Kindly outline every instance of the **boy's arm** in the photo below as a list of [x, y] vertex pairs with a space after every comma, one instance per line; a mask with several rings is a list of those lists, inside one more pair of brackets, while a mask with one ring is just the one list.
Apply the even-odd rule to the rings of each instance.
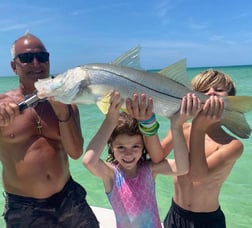
[[170, 117], [171, 125], [171, 132], [172, 142], [174, 153], [174, 159], [167, 159], [168, 167], [160, 172], [160, 173], [170, 175], [183, 175], [188, 173], [189, 167], [189, 158], [188, 147], [185, 138], [183, 128], [184, 123], [188, 120], [196, 116], [200, 110], [200, 101], [194, 94], [188, 94], [182, 98], [180, 111], [174, 115]]
[[242, 143], [238, 140], [227, 134], [223, 133], [217, 144], [219, 145], [214, 152], [206, 157], [205, 146], [206, 140], [205, 138], [208, 128], [215, 124], [218, 126], [223, 112], [224, 107], [224, 103], [222, 99], [216, 96], [211, 96], [205, 103], [203, 109], [193, 121], [192, 123], [190, 141], [190, 168], [189, 175], [192, 179], [197, 181], [203, 178], [208, 177], [211, 173], [224, 166], [233, 166], [234, 161], [242, 154], [243, 148]]

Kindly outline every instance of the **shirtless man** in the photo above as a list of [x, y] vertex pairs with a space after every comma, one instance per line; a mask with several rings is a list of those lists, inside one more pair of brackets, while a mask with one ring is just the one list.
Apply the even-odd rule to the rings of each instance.
[[82, 155], [83, 149], [83, 139], [80, 125], [79, 112], [76, 105], [67, 105], [51, 100], [39, 102], [35, 107], [30, 107], [21, 112], [19, 110], [18, 104], [35, 91], [34, 82], [40, 79], [49, 77], [49, 54], [40, 39], [28, 33], [22, 36], [15, 41], [11, 49], [12, 60], [11, 65], [12, 69], [19, 78], [19, 87], [0, 95], [0, 157], [3, 172], [2, 177], [6, 200], [4, 216], [7, 227], [99, 227], [96, 217], [85, 200], [86, 192], [82, 187], [71, 178], [69, 167], [68, 156], [74, 159], [78, 159]]
[[[221, 128], [220, 121], [224, 106], [221, 96], [235, 95], [235, 87], [231, 78], [222, 72], [212, 70], [208, 70], [196, 76], [192, 81], [194, 90], [204, 93], [210, 97], [203, 107], [201, 112], [193, 119], [192, 123], [185, 123], [183, 129], [185, 138], [189, 148], [190, 167], [188, 175], [174, 177], [174, 193], [171, 207], [164, 221], [164, 227], [173, 228], [200, 228], [204, 227], [213, 228], [226, 228], [224, 212], [220, 209], [219, 198], [221, 188], [231, 171], [236, 161], [241, 155], [243, 151], [243, 145], [241, 141], [230, 135]], [[170, 130], [166, 137], [162, 140], [160, 148], [150, 149], [152, 145], [158, 145], [154, 141], [159, 140], [157, 135], [150, 137], [145, 137], [146, 148], [150, 151], [157, 151], [149, 155], [153, 161], [158, 162], [165, 158], [169, 154], [172, 149], [172, 135]], [[137, 107], [139, 101], [135, 100], [133, 107]], [[135, 116], [142, 115], [142, 119], [144, 114], [136, 113]]]

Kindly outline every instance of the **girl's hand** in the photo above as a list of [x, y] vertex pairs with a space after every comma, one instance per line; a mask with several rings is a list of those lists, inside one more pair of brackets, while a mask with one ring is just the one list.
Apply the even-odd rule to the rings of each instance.
[[124, 101], [124, 99], [120, 97], [120, 93], [117, 91], [112, 91], [110, 94], [110, 105], [108, 111], [107, 115], [106, 113], [106, 118], [112, 120], [118, 120], [118, 119], [120, 115], [120, 108], [121, 108]]
[[133, 99], [128, 98], [126, 101], [126, 106], [127, 110], [132, 117], [140, 121], [150, 119], [153, 114], [153, 100], [151, 97], [147, 97], [147, 95], [143, 93], [144, 94], [139, 94], [135, 93], [132, 98]]

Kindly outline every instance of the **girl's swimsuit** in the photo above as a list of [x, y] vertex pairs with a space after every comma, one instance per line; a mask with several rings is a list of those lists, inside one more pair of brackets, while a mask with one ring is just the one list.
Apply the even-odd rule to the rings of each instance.
[[115, 166], [115, 173], [114, 184], [111, 192], [107, 194], [109, 200], [116, 216], [117, 228], [162, 228], [159, 215], [155, 193], [155, 183], [153, 178], [148, 164], [144, 163], [138, 165], [138, 173], [137, 177], [133, 178], [127, 178], [119, 168]]

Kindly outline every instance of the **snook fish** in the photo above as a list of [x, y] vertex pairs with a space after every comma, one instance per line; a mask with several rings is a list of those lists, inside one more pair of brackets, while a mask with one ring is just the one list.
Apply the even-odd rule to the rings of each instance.
[[[71, 103], [80, 104], [92, 104], [96, 103], [102, 112], [106, 114], [109, 104], [109, 97], [106, 95], [113, 89], [119, 91], [123, 98], [131, 97], [135, 93], [144, 93], [153, 98], [154, 104], [154, 112], [159, 115], [169, 118], [179, 110], [182, 97], [188, 93], [196, 93], [200, 100], [204, 103], [208, 97], [201, 93], [197, 93], [190, 88], [189, 84], [189, 80], [186, 75], [186, 61], [184, 59], [156, 73], [134, 68], [138, 65], [140, 48], [137, 47], [130, 50], [110, 64], [88, 64], [70, 69], [63, 73], [55, 76], [55, 78], [41, 79], [35, 83], [38, 97], [43, 98], [48, 97], [52, 97], [56, 100], [67, 104]], [[244, 114], [252, 109], [252, 96], [229, 96], [224, 98], [225, 108], [222, 118], [221, 123], [232, 132], [239, 137], [246, 138], [250, 137], [251, 129], [245, 118]]]

